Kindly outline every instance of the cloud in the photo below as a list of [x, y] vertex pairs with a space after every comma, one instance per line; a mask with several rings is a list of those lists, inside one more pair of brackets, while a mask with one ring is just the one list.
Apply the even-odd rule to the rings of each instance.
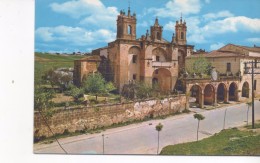
[[217, 13], [210, 13], [203, 15], [203, 18], [207, 20], [216, 19], [221, 18], [230, 17], [234, 16], [232, 13], [226, 10], [222, 11], [221, 11]]
[[219, 42], [218, 43], [212, 44], [210, 46], [210, 50], [216, 50], [224, 46], [226, 44]]
[[246, 41], [252, 43], [256, 43], [254, 44], [260, 43], [260, 38], [247, 38]]
[[205, 0], [205, 3], [208, 4], [212, 1], [210, 0]]
[[141, 22], [143, 23], [137, 23], [137, 26], [140, 27], [148, 27], [148, 22], [146, 21]]
[[242, 30], [252, 32], [260, 32], [260, 19], [256, 18], [254, 19], [243, 16], [239, 16], [235, 17], [232, 17], [226, 18], [222, 20], [212, 21], [210, 22], [201, 29], [206, 33], [211, 34], [220, 34], [230, 32], [236, 32], [240, 30]]
[[199, 13], [201, 8], [201, 5], [199, 0], [171, 0], [165, 4], [164, 8], [152, 8], [148, 9], [148, 12], [160, 17], [176, 17], [174, 18], [180, 17], [181, 13], [184, 15], [195, 14]]
[[102, 3], [98, 0], [71, 0], [73, 1], [69, 1], [62, 3], [51, 3], [50, 6], [52, 10], [58, 13], [66, 14], [74, 18], [78, 18], [85, 15], [89, 15], [94, 12], [95, 12], [96, 9], [104, 9], [104, 7]]
[[259, 33], [260, 31], [260, 19], [255, 18], [255, 19], [250, 18], [243, 16], [238, 16], [236, 17], [230, 17], [218, 20], [207, 21], [206, 24], [202, 25], [201, 19], [198, 17], [190, 17], [186, 19], [188, 31], [187, 39], [189, 42], [196, 43], [205, 43], [211, 38], [217, 35], [222, 34], [231, 33], [242, 32]]
[[205, 34], [202, 29], [201, 24], [201, 18], [197, 16], [193, 16], [195, 17], [189, 17], [186, 19], [187, 29], [187, 38], [188, 42], [197, 43], [206, 43], [207, 41], [204, 35]]
[[117, 34], [109, 30], [103, 29], [93, 30], [93, 31], [78, 27], [72, 27], [66, 26], [60, 25], [62, 26], [52, 27], [42, 27], [38, 28], [35, 32], [36, 38], [46, 43], [55, 42], [69, 43], [71, 45], [82, 46], [93, 45], [102, 42], [109, 42], [114, 40]]
[[115, 7], [108, 7], [104, 6], [102, 2], [99, 0], [71, 0], [73, 1], [69, 1], [62, 3], [54, 3], [50, 4], [51, 9], [55, 12], [68, 15], [71, 17], [76, 19], [81, 18], [80, 24], [87, 25], [91, 24], [99, 27], [103, 27], [105, 26], [111, 28], [115, 28], [116, 20], [118, 13], [117, 8]]
[[[198, 43], [205, 43], [206, 41], [202, 31], [200, 25], [201, 22], [199, 17], [197, 16], [193, 16], [195, 17], [189, 17], [185, 20], [187, 25], [187, 39], [189, 42]], [[176, 22], [170, 21], [164, 26], [164, 30], [166, 30], [174, 32], [175, 30], [175, 26]]]
[[175, 31], [175, 22], [169, 21], [166, 25], [165, 23], [164, 30], [171, 31]]

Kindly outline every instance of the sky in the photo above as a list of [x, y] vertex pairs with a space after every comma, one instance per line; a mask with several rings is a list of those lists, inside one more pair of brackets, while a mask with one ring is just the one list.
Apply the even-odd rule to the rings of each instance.
[[187, 25], [187, 44], [196, 46], [193, 49], [204, 49], [207, 51], [215, 50], [229, 43], [247, 46], [260, 46], [260, 0], [165, 0], [54, 0], [36, 0], [35, 23], [35, 52], [58, 52], [62, 53], [83, 52], [91, 52], [91, 50], [106, 46], [108, 42], [114, 41], [116, 37], [116, 22], [117, 16], [121, 10], [127, 11], [130, 3], [131, 13], [135, 12], [137, 16], [137, 38], [141, 37], [154, 23], [156, 16], [159, 20], [159, 24], [163, 26], [163, 38], [170, 41], [175, 29], [175, 22], [180, 19], [181, 14]]

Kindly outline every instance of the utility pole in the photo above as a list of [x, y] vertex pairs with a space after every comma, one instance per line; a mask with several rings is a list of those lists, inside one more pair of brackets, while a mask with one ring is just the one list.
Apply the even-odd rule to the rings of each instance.
[[224, 117], [223, 130], [225, 129], [225, 125], [226, 117], [227, 108], [226, 107]]
[[102, 134], [103, 146], [103, 156], [104, 154], [104, 134]]
[[252, 75], [251, 79], [252, 77], [252, 127], [254, 130], [254, 61], [251, 62], [252, 72], [251, 76]]
[[[257, 67], [257, 64], [260, 63], [260, 61], [255, 60], [255, 61], [252, 60], [251, 62], [247, 62], [243, 63], [245, 64], [244, 70], [245, 68], [245, 72], [243, 73], [247, 74], [251, 74], [252, 86], [252, 91], [251, 89], [252, 93], [252, 128], [254, 129], [255, 126], [254, 125], [255, 118], [254, 115], [254, 96], [255, 98], [254, 93], [254, 88], [256, 84], [254, 80], [254, 75], [259, 74], [260, 74], [260, 71], [255, 71], [255, 69], [258, 70], [260, 70], [260, 67]], [[249, 71], [250, 69], [250, 67], [247, 67], [247, 64], [251, 64], [251, 72]]]

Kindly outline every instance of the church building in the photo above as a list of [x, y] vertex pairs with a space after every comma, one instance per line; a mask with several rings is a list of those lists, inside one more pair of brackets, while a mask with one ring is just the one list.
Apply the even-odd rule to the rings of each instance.
[[180, 70], [185, 67], [185, 57], [192, 55], [194, 46], [187, 44], [186, 36], [187, 30], [186, 22], [181, 19], [176, 21], [175, 32], [172, 36], [172, 40], [169, 41], [163, 38], [163, 26], [160, 25], [158, 17], [155, 19], [154, 23], [146, 33], [139, 38], [137, 38], [136, 31], [136, 27], [137, 18], [135, 13], [131, 14], [130, 8], [128, 8], [128, 12], [121, 11], [117, 18], [117, 33], [116, 40], [110, 43], [105, 47], [97, 49], [92, 51], [93, 56], [79, 60], [74, 61], [74, 83], [79, 86], [80, 86], [84, 77], [90, 73], [98, 71], [102, 73], [106, 80], [113, 82], [120, 93], [124, 86], [133, 83], [141, 81], [151, 85], [158, 84], [161, 91], [166, 92], [171, 92], [174, 90]]

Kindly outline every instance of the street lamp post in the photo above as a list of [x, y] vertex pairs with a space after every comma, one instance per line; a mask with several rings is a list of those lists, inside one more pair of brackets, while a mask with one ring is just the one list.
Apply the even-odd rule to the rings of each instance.
[[227, 109], [226, 107], [224, 117], [223, 130], [225, 129], [225, 125], [226, 115]]
[[[252, 86], [252, 127], [254, 130], [254, 120], [255, 122], [254, 113], [254, 87], [256, 83], [254, 81], [254, 75], [259, 74], [260, 74], [260, 71], [255, 72], [255, 68], [256, 70], [260, 70], [260, 67], [257, 67], [257, 64], [260, 63], [260, 61], [255, 61], [257, 60], [253, 61], [253, 60], [250, 62], [245, 62], [244, 65], [245, 65], [244, 69], [245, 69], [244, 73], [247, 74], [251, 74]], [[250, 70], [249, 72], [250, 68], [246, 66], [249, 64], [251, 64], [251, 73]]]
[[103, 156], [104, 154], [104, 134], [102, 134], [103, 146]]

